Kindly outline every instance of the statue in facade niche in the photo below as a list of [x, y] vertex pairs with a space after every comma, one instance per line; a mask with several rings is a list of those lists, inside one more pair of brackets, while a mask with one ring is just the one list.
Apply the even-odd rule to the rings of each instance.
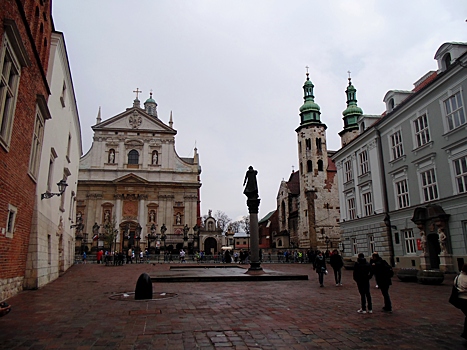
[[109, 154], [109, 163], [114, 163], [115, 158], [115, 154], [113, 150], [111, 150]]
[[424, 254], [426, 251], [426, 241], [427, 243], [426, 235], [425, 231], [421, 230], [420, 229], [421, 243], [421, 247]]
[[441, 253], [447, 253], [446, 242], [447, 244], [447, 237], [444, 232], [444, 230], [440, 228], [441, 229], [438, 229], [439, 242], [441, 251]]

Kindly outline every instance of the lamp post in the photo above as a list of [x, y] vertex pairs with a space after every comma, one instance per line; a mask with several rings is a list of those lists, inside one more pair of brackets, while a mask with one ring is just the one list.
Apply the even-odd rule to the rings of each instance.
[[[196, 223], [195, 226], [193, 228], [193, 233], [194, 231], [193, 238], [193, 243], [195, 250], [200, 250], [199, 237], [199, 231], [200, 229], [198, 225]], [[196, 248], [195, 246], [195, 238], [197, 243]]]
[[167, 229], [164, 223], [161, 227], [161, 239], [164, 243], [164, 252], [165, 254], [166, 246], [166, 236], [165, 231], [166, 233]]
[[188, 246], [187, 247], [188, 236], [189, 228], [187, 224], [186, 223], [183, 229], [183, 239], [184, 243], [183, 246], [185, 250]]
[[41, 200], [46, 199], [52, 198], [54, 196], [61, 196], [64, 192], [67, 189], [65, 188], [69, 185], [66, 182], [66, 180], [62, 179], [57, 184], [59, 191], [58, 193], [44, 192], [46, 193], [41, 194]]

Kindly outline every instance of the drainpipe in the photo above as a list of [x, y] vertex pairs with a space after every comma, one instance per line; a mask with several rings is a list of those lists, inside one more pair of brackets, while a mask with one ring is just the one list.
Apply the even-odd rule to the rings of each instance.
[[380, 131], [375, 127], [376, 132], [377, 136], [377, 142], [379, 157], [379, 166], [382, 171], [381, 175], [383, 183], [383, 201], [385, 217], [385, 222], [387, 231], [389, 247], [390, 261], [391, 266], [395, 267], [393, 238], [389, 212], [388, 196], [386, 184], [386, 175], [383, 156], [381, 137]]

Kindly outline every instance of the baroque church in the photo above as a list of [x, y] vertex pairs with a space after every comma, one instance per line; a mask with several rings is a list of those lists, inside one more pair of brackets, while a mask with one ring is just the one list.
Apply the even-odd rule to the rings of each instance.
[[300, 109], [300, 124], [296, 130], [298, 151], [299, 171], [292, 173], [288, 181], [282, 181], [277, 198], [277, 208], [279, 212], [279, 230], [274, 241], [276, 248], [300, 248], [325, 250], [337, 248], [340, 242], [339, 219], [339, 199], [335, 164], [330, 157], [335, 153], [326, 148], [326, 132], [327, 126], [321, 120], [320, 106], [314, 100], [314, 86], [306, 72], [307, 77], [303, 87], [304, 93], [304, 102]]
[[147, 250], [157, 254], [162, 250], [185, 249], [194, 250], [196, 243], [195, 236], [199, 235], [200, 219], [200, 180], [201, 168], [196, 147], [192, 157], [180, 157], [175, 150], [175, 136], [177, 132], [173, 127], [172, 112], [168, 124], [158, 118], [156, 101], [150, 96], [141, 107], [138, 95], [141, 91], [136, 89], [136, 97], [132, 107], [106, 120], [102, 120], [100, 108], [96, 123], [92, 128], [94, 133], [92, 148], [80, 160], [76, 215], [76, 253], [91, 252], [102, 249], [114, 252]]

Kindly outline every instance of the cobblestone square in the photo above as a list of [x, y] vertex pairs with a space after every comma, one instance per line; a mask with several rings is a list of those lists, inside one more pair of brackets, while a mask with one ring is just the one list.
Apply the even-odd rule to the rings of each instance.
[[309, 281], [155, 283], [152, 290], [157, 294], [170, 296], [152, 301], [114, 300], [109, 298], [116, 293], [133, 292], [139, 275], [144, 272], [153, 275], [167, 273], [170, 264], [131, 264], [117, 267], [92, 264], [80, 264], [74, 266], [59, 279], [38, 290], [23, 292], [7, 301], [12, 305], [11, 313], [0, 319], [0, 349], [270, 349], [466, 349], [466, 342], [459, 336], [462, 330], [463, 314], [447, 303], [454, 275], [446, 275], [443, 285], [427, 285], [400, 282], [395, 276], [390, 290], [394, 311], [391, 315], [382, 312], [383, 298], [371, 280], [374, 314], [358, 314], [360, 298], [355, 284], [352, 280], [352, 271], [343, 271], [343, 286], [335, 287], [332, 272], [325, 277], [325, 288], [319, 288], [317, 276], [308, 264], [263, 264], [266, 268], [282, 272], [309, 274]]

